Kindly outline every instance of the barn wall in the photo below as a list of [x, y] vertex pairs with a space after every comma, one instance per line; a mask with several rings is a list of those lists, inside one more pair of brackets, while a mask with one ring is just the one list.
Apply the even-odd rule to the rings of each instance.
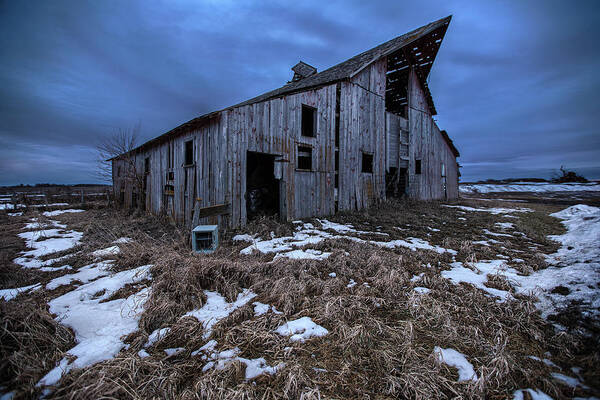
[[[339, 154], [340, 170], [339, 187], [338, 194], [340, 210], [355, 210], [365, 208], [385, 198], [386, 145], [385, 134], [385, 102], [384, 97], [376, 92], [385, 93], [385, 71], [379, 74], [379, 83], [374, 83], [369, 87], [374, 88], [383, 82], [383, 88], [373, 91], [353, 82], [341, 82], [340, 146]], [[362, 152], [373, 155], [373, 173], [362, 173]], [[373, 71], [368, 69], [359, 74], [356, 78], [364, 77], [369, 72], [369, 82], [377, 82], [373, 77]]]
[[[336, 85], [340, 90], [338, 210], [355, 210], [365, 208], [385, 198], [385, 174], [387, 169], [403, 163], [403, 157], [408, 155], [409, 171], [409, 196], [418, 199], [441, 199], [444, 195], [441, 173], [441, 163], [446, 165], [446, 189], [449, 198], [457, 197], [457, 166], [455, 158], [431, 117], [424, 94], [415, 75], [411, 74], [409, 89], [410, 103], [408, 120], [385, 112], [385, 62], [378, 62], [366, 68], [350, 80], [249, 105], [224, 110], [192, 131], [175, 137], [142, 151], [136, 155], [136, 169], [142, 173], [146, 156], [150, 158], [150, 172], [144, 176], [147, 194], [145, 204], [147, 210], [169, 215], [178, 223], [187, 225], [205, 223], [234, 227], [244, 226], [247, 222], [246, 205], [247, 151], [277, 155], [276, 168], [280, 171], [283, 218], [288, 220], [333, 214], [336, 210], [334, 190], [335, 175]], [[316, 137], [301, 136], [301, 113], [303, 103], [317, 109]], [[131, 207], [133, 185], [114, 171], [119, 164], [117, 160], [113, 164], [113, 177], [117, 200], [121, 186], [125, 188], [125, 207]], [[297, 169], [298, 144], [312, 147], [312, 171], [303, 171]], [[200, 208], [228, 205], [227, 213], [203, 218], [196, 217]], [[191, 140], [194, 144], [194, 164], [184, 165], [185, 143]], [[363, 152], [373, 156], [372, 173], [362, 172]], [[422, 159], [422, 175], [414, 174], [414, 159]], [[173, 155], [172, 168], [168, 167], [169, 152]], [[166, 193], [166, 185], [173, 185], [173, 193]], [[173, 172], [173, 180], [168, 179], [168, 172]]]
[[[432, 118], [422, 87], [415, 73], [411, 71], [409, 82], [409, 180], [408, 190], [409, 197], [422, 200], [430, 200], [447, 198], [452, 199], [458, 197], [458, 187], [457, 183], [458, 167], [455, 157]], [[421, 160], [421, 174], [415, 174], [415, 160]], [[444, 190], [444, 182], [442, 176], [442, 162], [445, 166], [446, 176], [446, 194]]]
[[[246, 179], [247, 151], [278, 155], [276, 163], [282, 171], [281, 188], [280, 195], [284, 204], [286, 220], [290, 219], [332, 214], [334, 210], [334, 156], [335, 84], [320, 88], [232, 109], [225, 111], [228, 166], [230, 173], [228, 187], [231, 203], [231, 226], [244, 226], [247, 218], [245, 194], [246, 190]], [[314, 137], [305, 137], [301, 135], [301, 112], [303, 104], [317, 109], [316, 133]], [[312, 148], [312, 171], [297, 170], [297, 145], [305, 145]]]

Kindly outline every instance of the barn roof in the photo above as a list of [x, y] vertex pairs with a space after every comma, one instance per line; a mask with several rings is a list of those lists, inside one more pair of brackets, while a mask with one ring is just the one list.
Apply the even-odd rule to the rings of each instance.
[[417, 70], [417, 74], [423, 85], [426, 92], [426, 96], [435, 115], [435, 109], [427, 85], [426, 80], [448, 25], [452, 17], [452, 15], [430, 23], [405, 34], [388, 41], [325, 70], [297, 81], [292, 81], [281, 87], [222, 110], [209, 113], [193, 119], [143, 144], [133, 151], [137, 151], [154, 145], [166, 139], [198, 128], [209, 120], [218, 117], [219, 112], [271, 99], [284, 95], [302, 91], [351, 78], [373, 63], [431, 34], [435, 35], [435, 43], [429, 45], [429, 54], [425, 55], [420, 54], [423, 50], [414, 49], [417, 53], [409, 51], [405, 54], [410, 57]]
[[[451, 20], [451, 16], [435, 21], [364, 52], [332, 67], [316, 74], [295, 82], [290, 82], [282, 87], [258, 96], [238, 104], [230, 108], [247, 105], [277, 97], [282, 95], [328, 84], [352, 77], [371, 64], [440, 28], [446, 28]], [[430, 67], [423, 78], [426, 79], [430, 69]]]
[[455, 157], [460, 157], [460, 154], [458, 150], [451, 139], [450, 138], [446, 130], [441, 130], [441, 134], [443, 138], [446, 142], [450, 148]]

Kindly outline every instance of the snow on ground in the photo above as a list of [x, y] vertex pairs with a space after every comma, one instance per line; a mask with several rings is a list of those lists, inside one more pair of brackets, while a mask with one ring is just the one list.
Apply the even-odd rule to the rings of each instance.
[[[317, 219], [317, 220], [322, 226], [322, 230], [333, 230], [339, 233], [346, 233], [365, 234], [369, 234], [389, 236], [387, 235], [389, 234], [381, 232], [363, 231], [354, 229], [353, 225], [347, 224], [345, 225], [329, 221], [325, 219], [321, 220]], [[307, 224], [311, 227], [313, 225]]]
[[100, 277], [110, 275], [110, 268], [112, 265], [111, 261], [95, 263], [80, 268], [76, 273], [63, 275], [52, 280], [46, 285], [46, 289], [53, 290], [63, 285], [68, 285], [74, 281], [85, 283], [89, 282]]
[[168, 327], [164, 328], [158, 329], [152, 332], [148, 337], [147, 341], [143, 347], [149, 347], [153, 345], [155, 343], [161, 340], [171, 332], [171, 327]]
[[483, 229], [483, 233], [486, 235], [494, 236], [499, 237], [514, 237], [514, 236], [509, 234], [492, 232], [487, 229]]
[[486, 193], [509, 192], [557, 192], [580, 191], [600, 191], [600, 184], [596, 183], [565, 183], [561, 184], [543, 183], [514, 183], [512, 184], [474, 184], [460, 185], [459, 189], [461, 193]]
[[589, 389], [589, 387], [583, 384], [576, 378], [575, 378], [559, 373], [554, 372], [550, 374], [554, 379], [559, 381], [564, 384], [572, 388], [575, 388], [579, 386], [584, 389]]
[[211, 340], [199, 349], [191, 353], [194, 356], [202, 354], [201, 358], [208, 361], [202, 368], [203, 372], [213, 368], [220, 370], [224, 369], [233, 362], [238, 361], [246, 365], [245, 374], [245, 380], [251, 380], [263, 374], [273, 375], [279, 370], [285, 367], [285, 363], [280, 363], [276, 366], [269, 366], [264, 358], [247, 359], [237, 356], [241, 351], [236, 347], [232, 349], [219, 352], [213, 351], [217, 344], [216, 340]]
[[529, 212], [533, 212], [533, 210], [528, 208], [478, 208], [466, 206], [454, 205], [441, 205], [444, 207], [450, 208], [454, 208], [465, 211], [476, 212], [488, 212], [495, 215], [503, 214], [507, 214]]
[[303, 317], [296, 320], [289, 321], [276, 329], [275, 332], [283, 336], [290, 336], [290, 342], [303, 342], [313, 337], [321, 337], [326, 335], [329, 333], [327, 329], [313, 322], [311, 318], [307, 317]]
[[[576, 205], [551, 215], [562, 220], [567, 229], [566, 234], [550, 236], [562, 245], [557, 252], [545, 257], [550, 267], [537, 271], [526, 277], [519, 277], [518, 284], [515, 288], [519, 293], [536, 292], [540, 301], [538, 305], [544, 317], [573, 302], [578, 302], [584, 316], [588, 316], [597, 320], [600, 315], [600, 288], [598, 284], [600, 280], [600, 208], [583, 205]], [[569, 294], [552, 293], [553, 289], [559, 285], [569, 289]]]
[[16, 208], [25, 208], [30, 207], [35, 208], [48, 207], [63, 206], [67, 206], [70, 204], [66, 203], [62, 203], [40, 204], [30, 204], [26, 206], [27, 205], [21, 204], [16, 204], [6, 203], [0, 203], [0, 210], [13, 210]]
[[405, 240], [392, 240], [387, 242], [379, 241], [365, 241], [368, 243], [387, 248], [405, 247], [409, 248], [414, 251], [418, 249], [431, 250], [441, 254], [447, 252], [455, 256], [457, 253], [455, 250], [449, 249], [434, 245], [430, 245], [427, 241], [417, 238], [410, 237]]
[[[461, 282], [470, 283], [492, 295], [504, 299], [512, 297], [509, 292], [485, 286], [488, 275], [497, 273], [507, 278], [517, 293], [537, 295], [538, 301], [537, 305], [542, 312], [543, 317], [550, 315], [574, 302], [578, 304], [584, 316], [597, 320], [600, 316], [600, 265], [600, 208], [583, 205], [576, 205], [551, 215], [562, 220], [567, 229], [566, 234], [550, 236], [562, 245], [557, 252], [546, 257], [549, 268], [536, 271], [527, 276], [519, 275], [517, 271], [505, 265], [506, 260], [488, 260], [473, 264], [474, 269], [468, 268], [458, 261], [451, 264], [452, 270], [442, 271], [442, 276], [457, 284]], [[562, 285], [566, 290], [553, 293], [553, 289]], [[486, 244], [490, 240], [473, 243]], [[514, 262], [523, 262], [517, 258]], [[489, 231], [485, 234], [494, 234]]]
[[427, 294], [431, 292], [432, 291], [428, 288], [422, 287], [416, 287], [413, 289], [416, 293], [421, 294]]
[[54, 271], [67, 268], [71, 268], [70, 266], [52, 267], [47, 266], [60, 262], [69, 258], [75, 255], [79, 254], [79, 252], [75, 252], [77, 253], [68, 254], [60, 257], [49, 259], [42, 261], [40, 259], [33, 257], [19, 257], [13, 260], [13, 262], [20, 265], [24, 268], [31, 268], [38, 269], [41, 271]]
[[0, 290], [0, 298], [2, 298], [6, 301], [8, 301], [14, 298], [19, 294], [21, 293], [39, 289], [40, 287], [40, 283], [32, 285], [18, 288], [6, 289], [4, 289]]
[[119, 247], [115, 245], [116, 246], [110, 246], [110, 247], [94, 251], [94, 252], [90, 253], [90, 255], [96, 258], [100, 258], [109, 257], [114, 255], [118, 255], [121, 251]]
[[300, 259], [304, 259], [323, 260], [329, 257], [333, 253], [329, 252], [323, 252], [318, 250], [312, 249], [308, 249], [304, 250], [294, 250], [282, 253], [277, 254], [274, 258], [274, 260], [280, 258]]
[[239, 241], [254, 242], [255, 238], [255, 235], [243, 234], [238, 234], [240, 235], [236, 235], [231, 239], [234, 241]]
[[512, 229], [514, 228], [514, 224], [509, 222], [496, 222], [495, 225], [496, 226], [502, 229]]
[[253, 304], [254, 306], [254, 310], [255, 316], [258, 316], [266, 314], [269, 310], [276, 314], [282, 314], [282, 312], [278, 311], [275, 307], [275, 306], [270, 305], [259, 302], [255, 302]]
[[[32, 250], [22, 252], [20, 256], [12, 261], [26, 268], [39, 268], [47, 266], [69, 257], [70, 255], [44, 261], [40, 260], [41, 257], [57, 252], [68, 250], [80, 243], [83, 233], [72, 230], [66, 230], [66, 225], [61, 224], [57, 221], [51, 220], [44, 224], [42, 224], [34, 219], [23, 228], [30, 230], [18, 234], [19, 237], [25, 239], [27, 247], [31, 248]], [[45, 229], [49, 227], [55, 228]]]
[[202, 308], [188, 312], [183, 316], [192, 316], [202, 323], [205, 331], [204, 336], [203, 334], [204, 339], [208, 339], [212, 332], [212, 328], [216, 323], [230, 314], [236, 309], [243, 306], [257, 295], [250, 290], [246, 289], [238, 295], [236, 301], [232, 303], [228, 303], [225, 298], [218, 293], [217, 292], [205, 290], [204, 292], [207, 298], [206, 302]]
[[149, 295], [148, 287], [126, 298], [102, 302], [107, 299], [115, 292], [127, 284], [141, 281], [150, 277], [150, 264], [130, 270], [123, 271], [86, 284], [49, 302], [49, 312], [58, 316], [55, 318], [62, 324], [73, 329], [77, 345], [68, 351], [69, 355], [76, 357], [73, 361], [69, 362], [70, 357], [63, 358], [56, 367], [49, 372], [39, 381], [38, 386], [54, 385], [60, 380], [61, 376], [73, 368], [82, 368], [112, 358], [125, 346], [120, 338], [138, 329], [138, 322], [142, 307]]
[[462, 262], [454, 262], [451, 264], [452, 270], [442, 271], [441, 276], [451, 280], [454, 284], [458, 284], [462, 282], [469, 283], [493, 296], [499, 297], [499, 302], [503, 302], [506, 298], [512, 298], [512, 295], [507, 291], [484, 286], [488, 279], [488, 275], [497, 274], [507, 277], [509, 281], [517, 279], [517, 271], [509, 267], [507, 267], [504, 260], [484, 260], [471, 265], [472, 269], [464, 266]]
[[[413, 250], [422, 249], [435, 251], [439, 253], [447, 252], [451, 254], [456, 254], [455, 250], [445, 248], [429, 244], [426, 240], [411, 237], [404, 240], [379, 241], [362, 239], [355, 236], [335, 234], [317, 229], [311, 223], [305, 223], [296, 227], [296, 231], [293, 236], [273, 237], [268, 240], [255, 239], [252, 235], [238, 235], [233, 238], [237, 241], [251, 241], [253, 244], [241, 250], [240, 254], [250, 255], [254, 250], [264, 253], [278, 253], [275, 258], [284, 257], [298, 259], [314, 259], [321, 260], [327, 258], [331, 253], [310, 249], [298, 250], [293, 248], [314, 245], [328, 239], [347, 239], [355, 242], [364, 243], [389, 248], [406, 247]], [[382, 232], [364, 231], [359, 231], [355, 229], [350, 225], [344, 225], [331, 222], [327, 220], [319, 220], [324, 229], [333, 230], [337, 232], [361, 234], [366, 235], [388, 235]]]
[[42, 214], [47, 217], [51, 217], [66, 213], [76, 213], [83, 212], [86, 210], [78, 209], [62, 209], [64, 210], [46, 211], [42, 213]]
[[439, 362], [444, 363], [457, 369], [459, 376], [458, 382], [473, 380], [475, 382], [478, 378], [474, 370], [473, 366], [462, 353], [450, 348], [442, 348], [437, 346], [433, 348]]
[[513, 400], [523, 400], [527, 398], [525, 396], [524, 398], [524, 393], [528, 393], [530, 396], [532, 400], [554, 400], [549, 396], [540, 390], [536, 389], [521, 389], [516, 391], [513, 394]]
[[165, 354], [170, 357], [171, 356], [181, 352], [185, 350], [185, 348], [183, 347], [180, 347], [176, 348], [170, 348], [164, 349]]

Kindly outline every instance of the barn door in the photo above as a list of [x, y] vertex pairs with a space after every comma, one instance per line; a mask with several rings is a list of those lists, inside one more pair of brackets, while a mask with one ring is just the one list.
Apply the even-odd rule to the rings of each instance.
[[248, 151], [246, 159], [246, 213], [248, 220], [261, 216], [274, 216], [281, 217], [281, 207], [280, 196], [282, 191], [281, 184], [282, 179], [279, 170], [280, 166], [276, 169], [276, 164], [281, 164], [275, 162], [276, 155], [265, 153], [254, 152]]

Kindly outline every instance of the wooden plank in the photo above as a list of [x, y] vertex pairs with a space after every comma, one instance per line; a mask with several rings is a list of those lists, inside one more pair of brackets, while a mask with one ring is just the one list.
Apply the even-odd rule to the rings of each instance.
[[225, 214], [231, 214], [231, 203], [224, 203], [206, 207], [200, 207], [198, 210], [198, 217], [203, 218], [213, 216], [217, 216]]

